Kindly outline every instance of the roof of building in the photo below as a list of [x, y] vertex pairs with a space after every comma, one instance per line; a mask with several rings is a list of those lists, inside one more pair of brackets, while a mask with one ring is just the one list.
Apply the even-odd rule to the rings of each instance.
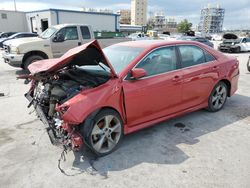
[[116, 16], [120, 16], [119, 14], [111, 13], [100, 12], [96, 12], [80, 11], [74, 10], [58, 9], [45, 9], [41, 10], [38, 10], [26, 12], [27, 13], [33, 13], [44, 12], [48, 11], [63, 12], [77, 13], [92, 14], [101, 15]]

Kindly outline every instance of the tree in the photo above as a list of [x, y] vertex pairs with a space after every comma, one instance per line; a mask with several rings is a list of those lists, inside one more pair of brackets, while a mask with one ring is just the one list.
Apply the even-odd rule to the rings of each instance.
[[193, 23], [189, 23], [187, 19], [184, 19], [184, 20], [180, 22], [177, 26], [177, 31], [181, 33], [185, 33], [191, 30], [192, 24]]

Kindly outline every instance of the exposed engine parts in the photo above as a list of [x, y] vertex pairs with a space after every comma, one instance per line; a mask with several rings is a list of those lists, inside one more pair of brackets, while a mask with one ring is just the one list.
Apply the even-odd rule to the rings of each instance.
[[30, 102], [30, 107], [33, 103], [39, 117], [46, 126], [47, 131], [53, 144], [60, 143], [66, 147], [71, 148], [75, 150], [79, 149], [83, 142], [82, 137], [77, 129], [79, 127], [75, 126], [73, 127], [66, 123], [61, 119], [61, 115], [63, 115], [63, 111], [59, 112], [56, 111], [56, 107], [59, 106], [80, 92], [88, 89], [96, 87], [104, 83], [109, 79], [109, 75], [98, 74], [98, 71], [89, 70], [89, 71], [80, 68], [74, 67], [63, 69], [61, 71], [56, 73], [57, 74], [43, 76], [39, 74], [39, 79], [34, 79], [32, 85], [31, 89], [26, 95]]

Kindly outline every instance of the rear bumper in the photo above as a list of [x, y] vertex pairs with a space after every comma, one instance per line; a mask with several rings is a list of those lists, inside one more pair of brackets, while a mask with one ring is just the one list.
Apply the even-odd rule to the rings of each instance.
[[11, 54], [3, 53], [3, 56], [2, 54], [5, 63], [7, 63], [12, 66], [15, 67], [21, 67], [23, 58], [24, 56], [24, 54]]
[[234, 76], [231, 81], [231, 87], [230, 96], [231, 96], [237, 91], [238, 87], [239, 74], [235, 76]]

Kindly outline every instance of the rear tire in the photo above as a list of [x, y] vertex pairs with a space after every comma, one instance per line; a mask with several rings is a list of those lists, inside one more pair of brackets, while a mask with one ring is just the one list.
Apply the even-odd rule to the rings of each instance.
[[28, 70], [28, 66], [33, 63], [37, 61], [45, 59], [41, 56], [37, 55], [33, 55], [29, 57], [25, 60], [23, 67], [24, 70]]
[[208, 100], [208, 105], [207, 110], [211, 112], [216, 112], [222, 109], [227, 99], [228, 89], [227, 85], [223, 82], [218, 82], [220, 83], [216, 84], [211, 93]]
[[81, 129], [81, 133], [83, 136], [87, 146], [98, 156], [101, 157], [107, 155], [112, 152], [116, 150], [120, 144], [123, 138], [124, 133], [123, 132], [123, 124], [122, 120], [120, 116], [116, 111], [109, 109], [104, 109], [97, 113], [94, 117], [90, 117], [90, 121], [86, 119], [86, 121]]

